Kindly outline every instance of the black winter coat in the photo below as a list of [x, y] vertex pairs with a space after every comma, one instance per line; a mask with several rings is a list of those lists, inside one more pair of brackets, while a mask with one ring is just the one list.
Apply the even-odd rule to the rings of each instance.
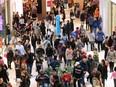
[[0, 72], [0, 78], [3, 78], [3, 80], [6, 84], [7, 82], [8, 84], [9, 78], [5, 69], [2, 69]]
[[101, 74], [101, 78], [103, 78], [107, 79], [107, 66], [106, 65], [102, 66], [103, 65], [99, 64], [98, 68], [98, 72], [99, 70]]

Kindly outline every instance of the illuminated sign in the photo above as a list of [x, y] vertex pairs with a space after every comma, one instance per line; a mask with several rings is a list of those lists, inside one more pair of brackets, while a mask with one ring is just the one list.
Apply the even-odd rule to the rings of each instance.
[[3, 27], [2, 26], [2, 16], [0, 14], [0, 29], [1, 31]]

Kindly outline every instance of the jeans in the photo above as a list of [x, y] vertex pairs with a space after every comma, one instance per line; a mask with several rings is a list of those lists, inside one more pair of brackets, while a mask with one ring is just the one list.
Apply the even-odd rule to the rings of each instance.
[[40, 86], [38, 87], [49, 87], [49, 84], [47, 83], [43, 83], [45, 84], [40, 84]]
[[101, 47], [101, 51], [102, 49], [102, 42], [104, 41], [98, 41], [98, 51], [100, 51], [100, 45]]
[[99, 64], [98, 61], [95, 61], [95, 65], [97, 68]]
[[49, 66], [50, 65], [52, 58], [53, 57], [48, 57], [48, 58], [47, 62]]
[[91, 50], [91, 52], [94, 48], [94, 42], [90, 42]]
[[70, 82], [65, 82], [63, 83], [64, 87], [70, 87]]
[[93, 30], [94, 32], [95, 37], [96, 36], [96, 32], [97, 28], [94, 28]]
[[74, 78], [74, 87], [77, 87], [76, 84], [77, 80], [78, 82], [78, 87], [82, 87], [81, 86], [81, 80], [82, 79], [78, 80]]
[[102, 77], [102, 81], [103, 87], [105, 87], [105, 77]]
[[114, 62], [109, 62], [110, 72], [112, 72], [114, 67]]
[[8, 36], [8, 44], [10, 42], [11, 38], [10, 33]]
[[27, 70], [30, 75], [31, 75], [32, 69], [33, 64], [28, 64], [27, 62]]
[[66, 60], [66, 64], [67, 66], [71, 66], [71, 60]]
[[107, 48], [105, 48], [105, 59], [106, 61], [107, 54], [109, 49]]

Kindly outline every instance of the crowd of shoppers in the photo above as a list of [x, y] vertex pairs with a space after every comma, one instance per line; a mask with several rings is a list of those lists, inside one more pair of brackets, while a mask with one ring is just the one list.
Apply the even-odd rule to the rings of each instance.
[[[82, 11], [82, 13], [78, 5], [75, 6], [74, 10], [71, 10], [70, 15], [71, 20], [66, 20], [64, 8], [64, 6], [62, 2], [56, 3], [56, 7], [53, 7], [51, 13], [47, 12], [46, 20], [41, 20], [41, 22], [39, 23], [35, 23], [35, 20], [30, 23], [28, 23], [27, 17], [23, 16], [22, 14], [20, 18], [17, 12], [13, 18], [13, 28], [19, 33], [14, 35], [12, 38], [9, 36], [10, 32], [8, 30], [8, 44], [6, 47], [8, 66], [4, 64], [3, 59], [4, 58], [0, 57], [0, 87], [6, 87], [8, 83], [10, 86], [8, 73], [7, 69], [12, 69], [11, 63], [14, 62], [16, 74], [16, 82], [17, 82], [19, 78], [21, 80], [20, 85], [19, 87], [29, 87], [31, 82], [30, 79], [32, 75], [32, 67], [34, 63], [35, 60], [36, 64], [36, 70], [38, 74], [35, 79], [37, 83], [37, 87], [78, 87], [86, 87], [85, 79], [86, 77], [87, 72], [88, 73], [87, 80], [91, 83], [92, 87], [105, 87], [105, 80], [107, 80], [108, 76], [108, 65], [110, 69], [110, 72], [113, 72], [112, 75], [115, 84], [116, 86], [116, 68], [114, 69], [114, 67], [116, 59], [116, 32], [114, 31], [112, 35], [110, 37], [106, 36], [105, 35], [102, 29], [102, 19], [99, 15], [99, 8], [96, 4], [92, 5], [88, 5], [87, 3], [93, 3], [89, 0], [87, 0]], [[49, 25], [51, 25], [55, 26], [55, 19], [56, 15], [63, 15], [62, 18], [63, 19], [61, 29], [64, 31], [58, 36], [56, 36], [55, 29], [53, 32]], [[74, 23], [72, 17], [75, 16], [76, 18], [80, 18], [81, 24], [80, 28], [79, 29], [79, 25], [75, 31], [74, 27]], [[99, 57], [98, 53], [103, 50], [105, 51], [105, 55], [103, 60], [99, 62]], [[89, 49], [89, 44], [90, 46], [91, 51], [93, 51], [93, 55], [91, 54], [87, 55], [87, 52]], [[47, 64], [48, 68], [46, 69], [43, 68], [44, 64], [44, 61], [47, 61]], [[84, 29], [84, 25], [86, 21], [86, 29]], [[84, 49], [86, 45], [87, 47], [87, 51], [85, 50]], [[18, 27], [19, 29], [24, 31], [20, 32], [19, 32]], [[9, 30], [9, 25], [7, 25], [7, 29]], [[65, 25], [64, 21], [68, 21]], [[35, 51], [31, 52], [32, 48]], [[98, 47], [96, 47], [96, 44], [98, 44]], [[63, 70], [60, 70], [62, 66]], [[88, 31], [87, 30], [89, 29], [89, 33], [87, 33]], [[12, 45], [13, 47], [10, 46]]]

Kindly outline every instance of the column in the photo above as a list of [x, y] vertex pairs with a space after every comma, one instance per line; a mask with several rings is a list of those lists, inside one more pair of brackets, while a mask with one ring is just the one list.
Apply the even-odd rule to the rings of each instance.
[[10, 27], [12, 30], [12, 26], [13, 16], [13, 12], [18, 12], [21, 17], [21, 14], [23, 14], [23, 5], [22, 0], [10, 0], [10, 5], [8, 10], [10, 11], [10, 19], [9, 17], [10, 21]]
[[40, 14], [38, 14], [38, 21], [44, 19], [45, 19], [46, 15], [46, 0], [42, 0], [42, 13]]
[[83, 8], [83, 4], [84, 0], [73, 0], [75, 4], [76, 3], [79, 3], [80, 5], [80, 6], [81, 11]]
[[111, 10], [110, 12], [111, 8], [111, 1], [109, 0], [100, 0], [100, 14], [102, 18], [103, 22], [103, 30], [107, 37], [108, 34], [108, 37], [111, 33]]

